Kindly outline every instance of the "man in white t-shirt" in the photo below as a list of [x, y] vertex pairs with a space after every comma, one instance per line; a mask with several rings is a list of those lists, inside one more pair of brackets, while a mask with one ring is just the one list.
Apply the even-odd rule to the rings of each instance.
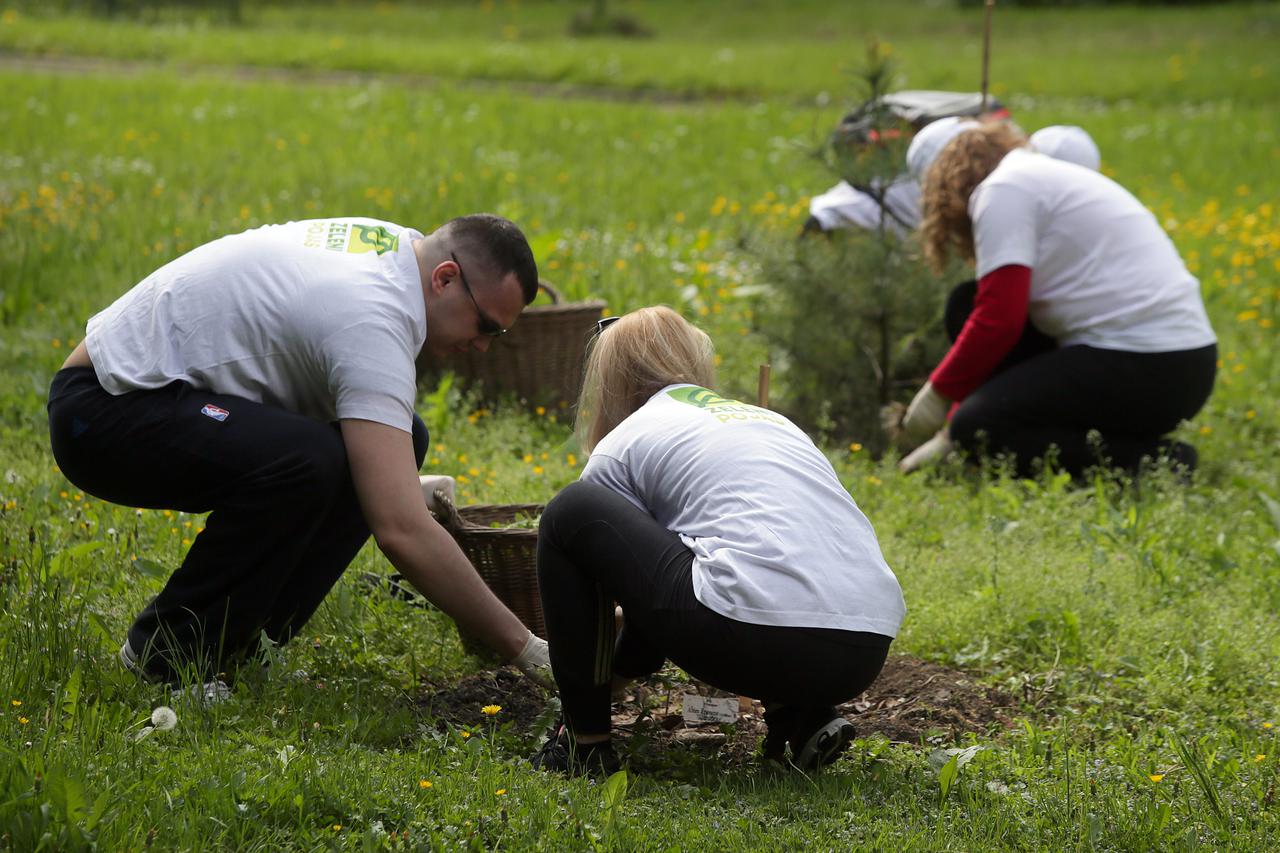
[[430, 437], [415, 411], [415, 359], [420, 352], [483, 351], [517, 319], [537, 291], [537, 268], [524, 234], [503, 217], [479, 214], [454, 219], [430, 234], [375, 219], [346, 218], [268, 225], [203, 245], [157, 270], [88, 322], [86, 336], [53, 379], [48, 406], [53, 453], [64, 475], [88, 493], [129, 506], [210, 513], [178, 569], [135, 621], [119, 654], [126, 666], [151, 680], [174, 683], [194, 676], [203, 682], [235, 666], [258, 648], [261, 636], [282, 644], [301, 628], [370, 535], [403, 576], [465, 629], [533, 675], [546, 663], [545, 646], [488, 590], [452, 539], [427, 512], [417, 476]]

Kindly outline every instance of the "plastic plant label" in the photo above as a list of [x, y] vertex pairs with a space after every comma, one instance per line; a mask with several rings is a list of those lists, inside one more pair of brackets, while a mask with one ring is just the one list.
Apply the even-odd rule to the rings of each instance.
[[739, 700], [735, 697], [704, 697], [697, 694], [684, 694], [682, 701], [683, 717], [686, 724], [714, 723], [732, 723], [737, 721], [739, 710]]

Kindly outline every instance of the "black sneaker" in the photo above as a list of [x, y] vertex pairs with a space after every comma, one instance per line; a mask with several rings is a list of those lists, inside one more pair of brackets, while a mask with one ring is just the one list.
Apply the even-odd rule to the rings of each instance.
[[621, 762], [609, 741], [593, 744], [577, 744], [563, 723], [558, 728], [556, 734], [549, 737], [544, 745], [530, 759], [534, 769], [555, 772], [570, 776], [589, 775], [593, 777], [607, 777], [621, 769]]
[[854, 738], [855, 726], [829, 706], [821, 708], [786, 707], [766, 710], [765, 719], [768, 729], [762, 748], [762, 758], [784, 764], [787, 760], [786, 750], [790, 748], [790, 760], [798, 769], [808, 772], [834, 762]]
[[854, 725], [842, 716], [836, 715], [813, 731], [801, 742], [796, 739], [791, 740], [794, 764], [800, 769], [807, 772], [833, 763], [848, 746], [853, 739], [855, 731]]

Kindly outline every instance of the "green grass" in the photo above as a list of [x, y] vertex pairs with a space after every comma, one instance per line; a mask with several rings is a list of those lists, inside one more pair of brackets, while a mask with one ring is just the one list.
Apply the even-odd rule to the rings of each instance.
[[[516, 218], [531, 236], [544, 274], [573, 298], [600, 296], [617, 312], [657, 301], [681, 306], [718, 340], [724, 385], [748, 395], [767, 347], [752, 333], [754, 302], [737, 289], [759, 283], [756, 264], [736, 248], [744, 233], [792, 233], [810, 195], [831, 181], [804, 152], [856, 97], [840, 69], [854, 65], [869, 31], [891, 43], [911, 85], [972, 86], [976, 18], [948, 7], [755, 3], [735, 15], [716, 4], [624, 4], [658, 32], [646, 43], [562, 38], [568, 4], [485, 5], [263, 7], [240, 30], [186, 20], [154, 26], [0, 12], [0, 47], [45, 55], [163, 59], [164, 63], [84, 74], [8, 68], [0, 74], [0, 468], [0, 848], [209, 849], [607, 848], [1271, 849], [1278, 841], [1280, 537], [1276, 325], [1280, 238], [1274, 6], [998, 13], [994, 74], [1024, 126], [1078, 122], [1095, 134], [1108, 169], [1153, 208], [1202, 280], [1224, 359], [1213, 401], [1184, 431], [1204, 459], [1196, 485], [1026, 482], [954, 472], [906, 478], [842, 440], [826, 448], [876, 529], [907, 596], [909, 616], [895, 649], [969, 669], [1029, 702], [1013, 731], [971, 740], [982, 747], [944, 798], [926, 751], [867, 739], [817, 780], [724, 770], [714, 757], [673, 763], [670, 774], [637, 775], [613, 812], [601, 789], [528, 771], [531, 735], [475, 713], [475, 728], [438, 734], [411, 698], [474, 669], [444, 617], [361, 595], [353, 576], [387, 567], [369, 547], [286, 655], [285, 672], [243, 681], [231, 702], [206, 710], [180, 704], [178, 728], [133, 740], [164, 692], [135, 684], [113, 657], [128, 622], [180, 557], [201, 518], [112, 507], [74, 489], [52, 466], [42, 405], [50, 377], [92, 314], [164, 260], [215, 236], [271, 220], [364, 213], [428, 229], [460, 212], [487, 209]], [[563, 412], [528, 413], [451, 394], [421, 402], [435, 443], [426, 469], [463, 475], [467, 501], [544, 501], [581, 468]], [[235, 64], [425, 74], [437, 82], [372, 77], [349, 83], [225, 74]], [[650, 100], [572, 96], [525, 81], [656, 91]]]

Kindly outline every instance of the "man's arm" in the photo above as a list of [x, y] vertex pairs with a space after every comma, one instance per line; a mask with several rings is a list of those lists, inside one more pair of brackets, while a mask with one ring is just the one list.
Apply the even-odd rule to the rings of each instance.
[[451, 617], [464, 629], [509, 661], [521, 654], [531, 633], [507, 607], [487, 587], [451, 536], [433, 519], [427, 509], [417, 476], [411, 434], [392, 427], [367, 420], [343, 419], [340, 424], [355, 487], [369, 527], [380, 549], [398, 571], [424, 596]]

